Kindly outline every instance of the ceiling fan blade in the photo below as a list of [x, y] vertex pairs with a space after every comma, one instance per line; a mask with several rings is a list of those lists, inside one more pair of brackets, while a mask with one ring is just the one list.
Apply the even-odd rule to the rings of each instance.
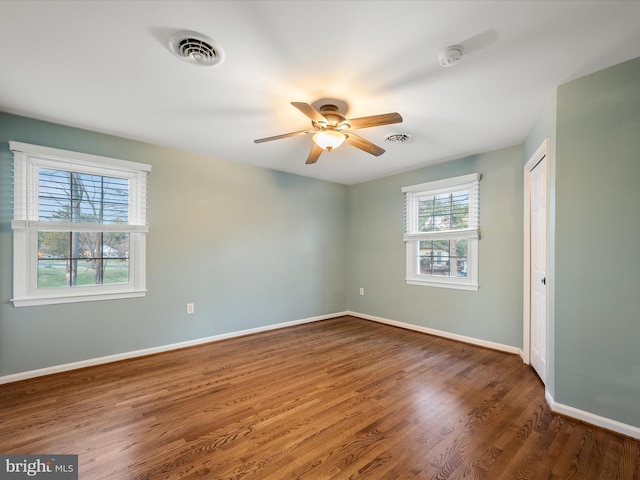
[[346, 132], [346, 142], [355, 147], [375, 156], [380, 156], [386, 151], [380, 147], [357, 135], [351, 132]]
[[313, 145], [308, 157], [306, 164], [312, 164], [316, 163], [323, 150], [322, 148], [317, 145], [317, 144], [313, 143]]
[[356, 118], [347, 120], [352, 129], [359, 129], [390, 124], [401, 123], [403, 120], [400, 114], [396, 112], [392, 113]]
[[292, 105], [298, 109], [313, 121], [316, 122], [322, 122], [326, 123], [327, 119], [319, 112], [315, 108], [308, 104], [303, 102], [291, 102]]
[[300, 130], [302, 131], [298, 131], [279, 135], [275, 136], [258, 139], [254, 140], [254, 143], [261, 143], [290, 137], [297, 136], [309, 133], [311, 132], [308, 130]]

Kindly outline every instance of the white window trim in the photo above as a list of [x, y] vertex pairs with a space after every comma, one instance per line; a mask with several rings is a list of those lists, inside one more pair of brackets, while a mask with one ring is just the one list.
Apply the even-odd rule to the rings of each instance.
[[[479, 182], [482, 176], [478, 173], [466, 175], [404, 187], [402, 191], [405, 196], [405, 232], [403, 236], [406, 250], [406, 276], [405, 280], [407, 284], [474, 291], [479, 290], [478, 275], [478, 241], [480, 237], [479, 222]], [[418, 232], [416, 211], [418, 198], [422, 196], [444, 194], [467, 189], [471, 192], [470, 205], [470, 228], [451, 231], [427, 232]], [[440, 239], [467, 239], [467, 277], [449, 277], [418, 274], [418, 246], [420, 240], [437, 240]]]
[[[151, 165], [11, 141], [9, 145], [14, 155], [14, 216], [12, 223], [14, 240], [13, 263], [13, 305], [17, 307], [142, 297], [146, 295], [146, 235], [148, 228], [146, 221], [146, 178], [151, 169]], [[71, 288], [37, 289], [37, 262], [38, 230], [59, 231], [124, 231], [129, 233], [130, 243], [130, 277], [128, 284], [75, 286]], [[38, 170], [41, 167], [129, 179], [129, 195], [130, 201], [129, 224], [121, 225], [93, 224], [77, 224], [69, 222], [42, 222], [38, 220]]]

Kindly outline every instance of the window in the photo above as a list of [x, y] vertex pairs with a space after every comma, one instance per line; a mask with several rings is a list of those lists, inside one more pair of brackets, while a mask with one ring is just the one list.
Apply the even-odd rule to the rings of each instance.
[[14, 307], [145, 296], [146, 235], [148, 231], [146, 217], [146, 179], [151, 169], [149, 165], [21, 143], [11, 141], [9, 146], [14, 155], [14, 214], [12, 224], [14, 240]]
[[402, 190], [405, 196], [405, 230], [404, 239], [406, 246], [406, 283], [411, 284], [474, 290], [478, 290], [479, 189], [480, 173], [405, 187]]

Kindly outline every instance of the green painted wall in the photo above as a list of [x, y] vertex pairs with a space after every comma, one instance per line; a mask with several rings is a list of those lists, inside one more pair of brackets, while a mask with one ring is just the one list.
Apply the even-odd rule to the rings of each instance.
[[555, 401], [628, 424], [640, 427], [640, 195], [640, 58], [579, 79], [558, 87], [557, 100], [555, 281]]
[[[351, 186], [349, 191], [348, 308], [352, 311], [520, 348], [522, 344], [522, 251], [523, 191], [522, 146], [516, 146], [434, 165], [409, 172]], [[483, 174], [480, 186], [480, 209], [481, 239], [479, 243], [479, 276], [480, 290], [476, 292], [410, 285], [405, 284], [405, 246], [403, 240], [403, 200], [401, 187], [476, 172]], [[359, 287], [365, 288], [365, 296], [359, 296]]]
[[[346, 307], [346, 208], [347, 190], [344, 186], [68, 127], [0, 113], [0, 375], [4, 375], [285, 322], [344, 311]], [[13, 140], [152, 164], [149, 180], [149, 233], [147, 245], [147, 297], [140, 299], [35, 307], [14, 308], [10, 302], [12, 291], [12, 235], [10, 223], [12, 213], [11, 180], [12, 157], [7, 140]], [[195, 314], [186, 316], [185, 304], [195, 302]]]

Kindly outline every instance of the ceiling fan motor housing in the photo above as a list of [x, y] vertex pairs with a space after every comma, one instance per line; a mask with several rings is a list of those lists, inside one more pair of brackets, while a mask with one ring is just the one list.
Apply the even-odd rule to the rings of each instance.
[[341, 130], [346, 128], [350, 128], [350, 126], [347, 122], [345, 117], [339, 111], [337, 106], [331, 104], [327, 104], [320, 107], [319, 111], [322, 115], [326, 119], [328, 123], [324, 125], [321, 124], [324, 122], [312, 122], [316, 128], [318, 127], [322, 128], [331, 127]]

